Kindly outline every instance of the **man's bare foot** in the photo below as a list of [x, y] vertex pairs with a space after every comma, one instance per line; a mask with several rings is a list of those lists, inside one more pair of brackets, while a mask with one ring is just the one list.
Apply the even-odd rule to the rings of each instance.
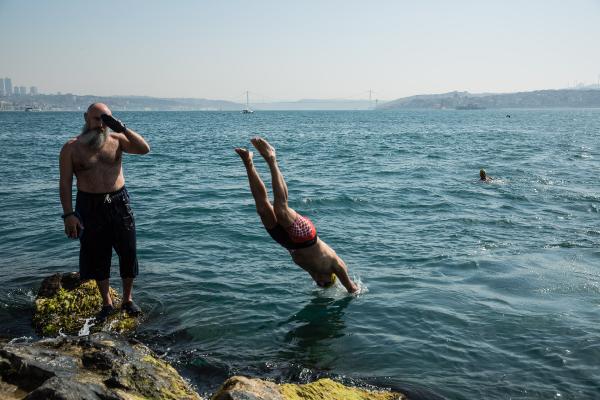
[[266, 161], [274, 161], [276, 156], [275, 149], [265, 140], [257, 136], [252, 139], [251, 138], [251, 142], [255, 148], [256, 148]]
[[253, 163], [252, 162], [253, 156], [253, 152], [250, 151], [245, 148], [234, 148], [235, 152], [239, 155], [245, 164]]

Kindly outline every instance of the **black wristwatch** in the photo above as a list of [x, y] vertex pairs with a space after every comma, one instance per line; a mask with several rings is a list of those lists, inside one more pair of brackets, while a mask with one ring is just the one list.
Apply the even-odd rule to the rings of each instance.
[[61, 218], [64, 220], [68, 217], [72, 215], [76, 215], [76, 212], [74, 211], [67, 213], [61, 215]]

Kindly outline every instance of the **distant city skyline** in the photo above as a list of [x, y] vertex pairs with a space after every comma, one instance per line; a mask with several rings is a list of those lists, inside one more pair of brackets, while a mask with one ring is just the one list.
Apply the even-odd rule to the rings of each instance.
[[66, 0], [59, 1], [39, 0], [34, 5], [14, 0], [1, 0], [0, 7], [3, 22], [0, 26], [1, 77], [12, 77], [13, 86], [37, 86], [42, 93], [71, 93], [80, 95], [117, 96], [133, 95], [172, 98], [200, 98], [244, 101], [246, 90], [250, 91], [251, 101], [291, 101], [301, 99], [366, 99], [371, 89], [373, 99], [388, 100], [419, 94], [444, 93], [456, 90], [478, 93], [491, 92], [502, 93], [598, 84], [600, 72], [600, 52], [595, 51], [600, 33], [600, 1], [582, 0], [570, 2], [533, 0], [528, 2], [507, 1], [494, 3], [462, 0], [451, 2], [429, 0], [417, 3], [389, 1], [364, 2], [339, 0], [294, 2], [271, 1], [206, 3], [183, 0], [176, 3], [131, 0], [126, 3], [108, 0], [101, 4]]
[[35, 86], [29, 86], [29, 92], [27, 86], [23, 86], [13, 85], [12, 79], [10, 77], [2, 78], [0, 76], [0, 96], [23, 95], [35, 95], [39, 94], [38, 88]]

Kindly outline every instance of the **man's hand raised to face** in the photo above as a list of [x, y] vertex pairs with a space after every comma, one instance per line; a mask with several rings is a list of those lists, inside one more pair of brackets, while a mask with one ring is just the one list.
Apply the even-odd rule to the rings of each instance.
[[101, 118], [104, 124], [109, 127], [112, 131], [119, 133], [124, 133], [126, 130], [126, 126], [120, 120], [116, 119], [111, 115], [105, 114], [101, 114]]

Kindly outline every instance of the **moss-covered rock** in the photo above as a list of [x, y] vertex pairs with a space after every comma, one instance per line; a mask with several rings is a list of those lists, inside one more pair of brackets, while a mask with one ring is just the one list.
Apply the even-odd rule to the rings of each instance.
[[[138, 325], [138, 319], [130, 317], [125, 312], [118, 312], [112, 315], [101, 325], [94, 324], [90, 319], [102, 308], [102, 300], [95, 281], [91, 280], [81, 282], [77, 273], [69, 274], [56, 274], [44, 280], [35, 301], [35, 311], [33, 323], [38, 333], [44, 336], [55, 336], [60, 333], [74, 335], [79, 333], [87, 322], [91, 332], [96, 332], [101, 330], [118, 332], [133, 331]], [[114, 288], [109, 288], [114, 303], [118, 306], [120, 302], [120, 298]]]
[[156, 357], [152, 351], [142, 344], [129, 342], [110, 333], [97, 333], [83, 337], [61, 337], [46, 339], [33, 343], [9, 343], [0, 348], [0, 394], [13, 393], [23, 399], [23, 392], [27, 395], [26, 399], [57, 399], [62, 398], [119, 400], [128, 399], [201, 400], [201, 398], [177, 372], [166, 362]]
[[272, 382], [248, 378], [241, 376], [233, 376], [224, 382], [217, 392], [211, 397], [211, 400], [284, 400], [278, 385]]
[[356, 388], [351, 388], [329, 379], [322, 379], [305, 385], [287, 384], [281, 384], [281, 391], [286, 400], [380, 400], [398, 400], [406, 398], [398, 393], [379, 391], [368, 391]]
[[384, 391], [369, 391], [361, 389], [349, 387], [329, 379], [323, 379], [307, 384], [302, 385], [296, 384], [284, 384], [278, 385], [274, 383], [257, 379], [252, 379], [239, 376], [234, 376], [226, 381], [221, 387], [213, 396], [211, 400], [245, 400], [249, 399], [256, 400], [402, 400], [406, 398], [403, 394], [399, 393]]

